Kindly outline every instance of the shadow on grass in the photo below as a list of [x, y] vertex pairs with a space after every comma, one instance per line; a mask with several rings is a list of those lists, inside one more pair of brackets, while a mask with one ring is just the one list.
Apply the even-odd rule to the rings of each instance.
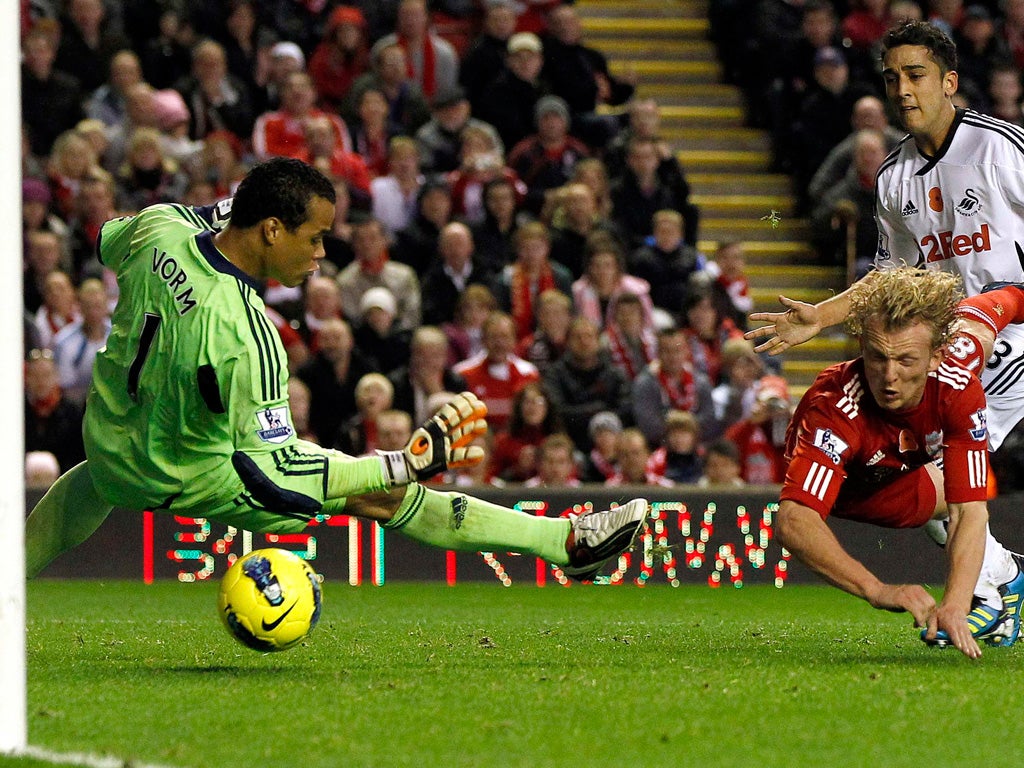
[[224, 675], [252, 677], [262, 677], [275, 678], [287, 675], [295, 676], [296, 671], [293, 666], [256, 667], [245, 665], [168, 665], [157, 667], [147, 667], [149, 671], [159, 674], [170, 673], [174, 674], [203, 676], [208, 675]]

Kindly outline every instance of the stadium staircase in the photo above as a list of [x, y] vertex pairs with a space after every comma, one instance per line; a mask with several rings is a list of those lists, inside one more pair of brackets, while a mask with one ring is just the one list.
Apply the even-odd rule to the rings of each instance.
[[[744, 242], [752, 294], [756, 310], [776, 310], [778, 293], [813, 303], [843, 289], [846, 279], [844, 268], [819, 266], [809, 241], [809, 222], [795, 217], [795, 201], [789, 176], [772, 172], [770, 144], [767, 132], [745, 126], [741, 90], [724, 82], [714, 46], [708, 38], [707, 0], [579, 0], [576, 5], [582, 19], [586, 43], [607, 54], [613, 74], [630, 66], [638, 75], [637, 97], [656, 99], [661, 107], [663, 136], [675, 147], [692, 189], [692, 200], [702, 209], [699, 248], [711, 255], [720, 241], [737, 240]], [[782, 369], [796, 396], [803, 392], [822, 368], [845, 358], [853, 351], [848, 336], [837, 330], [785, 353]]]

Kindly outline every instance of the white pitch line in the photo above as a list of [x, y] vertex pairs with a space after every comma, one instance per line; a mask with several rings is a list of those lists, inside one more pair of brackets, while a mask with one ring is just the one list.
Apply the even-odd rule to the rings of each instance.
[[171, 766], [140, 762], [130, 758], [123, 758], [71, 752], [59, 752], [40, 747], [30, 745], [22, 749], [8, 755], [29, 757], [54, 764], [84, 766], [88, 768], [175, 768]]

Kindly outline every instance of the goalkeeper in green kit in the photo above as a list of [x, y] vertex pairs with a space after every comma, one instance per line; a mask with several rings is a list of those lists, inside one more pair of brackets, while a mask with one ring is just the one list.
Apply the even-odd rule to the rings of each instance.
[[87, 460], [64, 474], [42, 498], [26, 521], [26, 569], [31, 578], [56, 557], [89, 537], [115, 506], [207, 518], [256, 532], [297, 532], [317, 514], [350, 514], [375, 520], [420, 542], [460, 551], [515, 551], [547, 559], [578, 579], [592, 579], [607, 561], [629, 548], [647, 517], [647, 502], [638, 498], [614, 509], [567, 519], [536, 517], [455, 492], [439, 492], [417, 483], [448, 468], [480, 462], [483, 451], [470, 443], [486, 430], [486, 407], [471, 392], [457, 395], [414, 434], [404, 450], [356, 458], [297, 439], [288, 408], [286, 356], [276, 330], [265, 314], [259, 285], [268, 278], [295, 287], [316, 271], [335, 215], [335, 192], [328, 178], [298, 160], [275, 159], [251, 169], [233, 199], [205, 209], [164, 203], [104, 224], [96, 247], [101, 262], [116, 273], [120, 294], [106, 347], [97, 356], [83, 427]]

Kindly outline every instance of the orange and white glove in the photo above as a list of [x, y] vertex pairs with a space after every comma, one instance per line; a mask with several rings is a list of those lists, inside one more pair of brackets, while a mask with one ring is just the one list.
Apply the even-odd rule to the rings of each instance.
[[486, 405], [471, 392], [463, 392], [441, 407], [435, 415], [413, 433], [409, 442], [402, 451], [378, 451], [393, 486], [429, 479], [448, 469], [472, 466], [484, 460], [483, 448], [469, 444], [487, 431], [486, 415], [487, 411]]

